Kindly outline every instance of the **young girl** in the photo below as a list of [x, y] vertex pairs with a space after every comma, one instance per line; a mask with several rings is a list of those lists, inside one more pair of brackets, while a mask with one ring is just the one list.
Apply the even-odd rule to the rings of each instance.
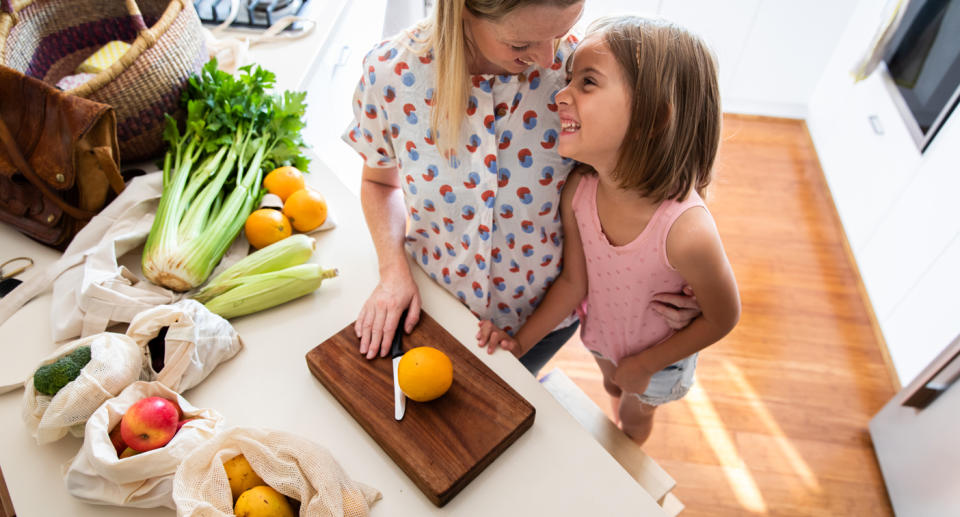
[[[593, 167], [585, 173], [572, 172], [563, 190], [560, 207], [564, 233], [563, 270], [533, 314], [512, 337], [488, 321], [481, 322], [477, 340], [491, 352], [498, 346], [520, 356], [575, 309], [581, 314], [581, 340], [594, 355], [603, 375], [605, 388], [613, 398], [621, 428], [641, 445], [649, 437], [655, 406], [682, 397], [691, 386], [697, 352], [725, 336], [739, 320], [740, 304], [736, 283], [713, 220], [700, 197], [708, 184], [720, 136], [721, 115], [716, 68], [710, 52], [701, 40], [673, 24], [634, 17], [598, 19], [573, 55], [569, 84], [556, 95], [562, 129], [558, 142], [559, 153]], [[660, 292], [680, 292], [686, 284], [692, 287], [703, 314], [681, 331], [673, 331], [650, 307], [653, 294]]]

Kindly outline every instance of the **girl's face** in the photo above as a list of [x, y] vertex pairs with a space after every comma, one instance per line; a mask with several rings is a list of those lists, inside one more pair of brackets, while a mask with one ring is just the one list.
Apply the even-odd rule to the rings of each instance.
[[603, 35], [594, 33], [585, 38], [571, 57], [572, 69], [568, 85], [555, 95], [562, 129], [558, 141], [558, 152], [562, 155], [590, 165], [603, 173], [611, 171], [618, 160], [619, 151], [629, 125], [632, 102], [632, 88], [626, 82], [621, 68], [606, 43]]
[[518, 74], [534, 63], [546, 69], [553, 63], [555, 51], [554, 42], [567, 34], [580, 17], [583, 9], [583, 1], [566, 7], [538, 4], [519, 7], [495, 21], [475, 16], [466, 9], [464, 13], [465, 34], [474, 53], [468, 66], [471, 73]]

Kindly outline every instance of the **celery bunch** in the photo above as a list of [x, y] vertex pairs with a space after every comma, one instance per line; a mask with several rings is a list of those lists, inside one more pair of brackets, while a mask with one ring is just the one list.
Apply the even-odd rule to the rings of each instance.
[[203, 283], [241, 230], [247, 217], [261, 196], [263, 171], [288, 162], [305, 171], [308, 161], [301, 153], [305, 92], [285, 92], [281, 95], [267, 93], [276, 80], [274, 74], [259, 67], [243, 66], [237, 76], [217, 70], [217, 62], [214, 58], [204, 66], [199, 74], [190, 78], [181, 100], [187, 111], [187, 119], [183, 133], [174, 119], [168, 116], [164, 137], [170, 146], [164, 158], [162, 195], [155, 219], [144, 248], [142, 263], [143, 274], [152, 282], [178, 291], [185, 291]]
[[311, 256], [316, 241], [303, 234], [295, 234], [252, 253], [218, 275], [194, 295], [194, 299], [204, 304], [212, 312], [229, 319], [269, 308], [308, 294], [318, 288], [323, 280], [337, 276], [337, 269], [325, 270], [315, 263], [305, 263]]

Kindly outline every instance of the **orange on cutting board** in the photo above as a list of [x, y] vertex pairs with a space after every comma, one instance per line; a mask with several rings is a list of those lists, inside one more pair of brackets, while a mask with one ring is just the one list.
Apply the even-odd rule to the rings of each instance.
[[259, 249], [269, 245], [290, 236], [292, 233], [291, 223], [285, 215], [277, 210], [269, 208], [261, 208], [251, 213], [246, 220], [244, 228], [247, 239], [254, 248]]
[[320, 193], [308, 188], [303, 188], [293, 193], [285, 200], [282, 213], [288, 217], [294, 229], [301, 232], [310, 232], [323, 224], [327, 216], [327, 204], [325, 199]]
[[425, 346], [420, 346], [407, 351], [402, 357], [398, 365], [397, 378], [399, 386], [406, 396], [415, 401], [422, 402], [433, 400], [445, 394], [452, 384], [453, 371], [451, 362], [448, 356], [436, 348]]
[[283, 166], [275, 169], [266, 175], [263, 181], [263, 186], [269, 192], [278, 196], [284, 201], [293, 193], [305, 187], [305, 181], [302, 173], [296, 168], [292, 166]]

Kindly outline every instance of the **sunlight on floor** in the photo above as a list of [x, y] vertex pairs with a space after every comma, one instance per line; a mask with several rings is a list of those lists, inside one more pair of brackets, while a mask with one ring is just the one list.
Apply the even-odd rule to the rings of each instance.
[[735, 496], [742, 506], [749, 511], [759, 513], [766, 513], [767, 508], [762, 496], [742, 457], [738, 453], [729, 433], [723, 425], [717, 412], [706, 393], [698, 383], [693, 385], [684, 400], [687, 404], [699, 427], [719, 461]]
[[786, 436], [758, 395], [738, 367], [728, 360], [723, 360], [722, 363], [729, 379], [733, 381], [741, 395], [745, 397], [748, 403], [764, 424], [769, 435], [772, 436], [796, 474], [801, 478], [806, 486], [818, 494], [823, 490], [812, 470]]

